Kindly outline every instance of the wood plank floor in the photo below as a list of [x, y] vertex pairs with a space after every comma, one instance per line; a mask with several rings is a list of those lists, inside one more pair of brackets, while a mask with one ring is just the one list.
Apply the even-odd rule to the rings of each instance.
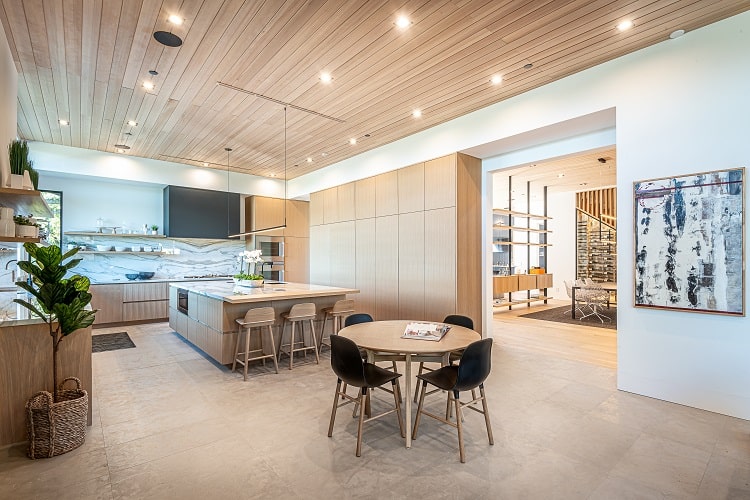
[[549, 300], [547, 305], [540, 304], [529, 307], [523, 305], [515, 306], [509, 311], [507, 307], [496, 308], [493, 317], [493, 336], [497, 345], [545, 354], [559, 358], [583, 362], [613, 369], [617, 367], [617, 331], [611, 329], [582, 326], [524, 318], [520, 316], [527, 313], [571, 304], [569, 301], [557, 300]]

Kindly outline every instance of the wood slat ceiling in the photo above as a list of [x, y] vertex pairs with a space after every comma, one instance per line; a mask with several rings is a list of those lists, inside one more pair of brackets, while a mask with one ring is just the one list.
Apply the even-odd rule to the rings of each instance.
[[[115, 144], [127, 144], [131, 155], [227, 169], [226, 146], [234, 149], [229, 158], [230, 169], [261, 176], [284, 176], [284, 107], [216, 84], [221, 82], [340, 119], [341, 123], [291, 108], [287, 109], [287, 178], [294, 178], [668, 38], [674, 29], [692, 30], [750, 9], [750, 0], [620, 0], [402, 0], [398, 2], [322, 0], [300, 1], [258, 0], [1, 0], [0, 17], [19, 73], [18, 132], [25, 139], [112, 152]], [[172, 31], [185, 41], [179, 49], [162, 46], [151, 37], [156, 30]], [[413, 23], [403, 30], [393, 24], [399, 14], [407, 15]], [[620, 33], [615, 27], [623, 18], [634, 21], [634, 29]], [[318, 81], [321, 71], [329, 71], [335, 80], [327, 86]], [[181, 26], [169, 25], [166, 18], [175, 13], [186, 20]], [[495, 74], [503, 75], [503, 83], [494, 87], [488, 80]], [[424, 113], [418, 120], [410, 115], [416, 107]], [[152, 91], [142, 87], [147, 79], [156, 85]], [[70, 126], [60, 126], [58, 119], [70, 120]]]

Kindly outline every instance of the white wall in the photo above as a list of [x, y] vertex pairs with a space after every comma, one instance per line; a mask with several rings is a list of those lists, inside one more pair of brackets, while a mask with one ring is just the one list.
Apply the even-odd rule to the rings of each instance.
[[[664, 42], [598, 66], [345, 161], [289, 184], [291, 194], [327, 187], [381, 172], [384, 165], [395, 168], [531, 131], [607, 109], [616, 109], [618, 213], [618, 244], [618, 385], [620, 389], [740, 417], [750, 419], [750, 318], [637, 309], [633, 308], [633, 240], [631, 232], [623, 229], [632, 227], [632, 183], [637, 180], [748, 165], [747, 118], [750, 114], [750, 11], [671, 40]], [[485, 219], [491, 210], [491, 175], [485, 166]], [[485, 242], [490, 236], [489, 223], [485, 220]], [[539, 145], [555, 139], [540, 137]], [[486, 291], [491, 280], [485, 274]], [[491, 324], [488, 311], [485, 324]], [[492, 295], [485, 295], [487, 305]]]
[[4, 30], [0, 27], [0, 167], [9, 169], [9, 162], [7, 151], [8, 144], [17, 137], [17, 85], [18, 75], [7, 40]]
[[564, 285], [564, 281], [571, 281], [575, 279], [575, 265], [576, 261], [575, 244], [575, 231], [576, 217], [575, 208], [576, 204], [574, 192], [550, 193], [548, 197], [548, 212], [553, 218], [548, 221], [548, 229], [552, 231], [548, 239], [553, 246], [548, 248], [548, 262], [547, 271], [553, 274], [553, 287], [552, 296], [557, 299], [567, 299], [567, 294]]

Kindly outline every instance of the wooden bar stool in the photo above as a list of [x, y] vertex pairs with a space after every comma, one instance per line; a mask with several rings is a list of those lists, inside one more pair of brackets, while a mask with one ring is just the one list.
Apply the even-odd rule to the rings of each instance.
[[[243, 364], [243, 375], [245, 382], [247, 379], [248, 361], [262, 360], [264, 367], [266, 358], [272, 358], [277, 375], [278, 373], [278, 366], [272, 327], [275, 323], [275, 310], [271, 307], [264, 307], [262, 308], [249, 309], [243, 319], [236, 319], [239, 329], [234, 350], [235, 354], [232, 366], [232, 372], [234, 372], [237, 363]], [[271, 344], [271, 354], [265, 354], [263, 347], [263, 327], [267, 327]], [[254, 327], [258, 335], [260, 346], [258, 349], [250, 349], [250, 338]], [[245, 334], [244, 345], [244, 351], [239, 351], [240, 341], [243, 334]], [[255, 353], [261, 353], [257, 356], [250, 356]]]
[[[290, 358], [289, 363], [289, 369], [293, 369], [293, 356], [295, 352], [304, 352], [306, 356], [308, 350], [312, 350], [315, 355], [316, 361], [319, 365], [319, 360], [317, 342], [314, 325], [314, 320], [316, 317], [316, 307], [314, 303], [301, 303], [294, 305], [288, 313], [282, 313], [283, 323], [278, 357], [280, 361], [285, 346], [289, 348], [287, 352]], [[304, 330], [304, 323], [309, 320], [310, 328], [310, 334], [313, 344], [309, 347], [305, 341]], [[291, 335], [289, 343], [283, 343], [283, 338], [287, 321], [291, 324]], [[300, 339], [296, 341], [295, 332], [295, 325], [299, 323], [300, 333]]]
[[330, 334], [326, 339], [325, 334], [325, 327], [329, 318], [332, 318], [332, 335], [336, 335], [342, 327], [343, 320], [348, 316], [354, 313], [355, 309], [355, 301], [350, 299], [342, 299], [344, 300], [339, 300], [331, 307], [323, 308], [321, 311], [324, 315], [322, 327], [321, 329], [319, 350], [321, 350], [325, 342], [330, 346]]

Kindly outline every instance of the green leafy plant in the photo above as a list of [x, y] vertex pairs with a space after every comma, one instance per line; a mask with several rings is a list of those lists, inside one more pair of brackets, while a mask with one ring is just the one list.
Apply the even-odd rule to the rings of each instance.
[[151, 225], [151, 230], [154, 231], [158, 231], [159, 227], [158, 225]]
[[86, 328], [94, 323], [96, 310], [86, 310], [86, 306], [91, 302], [92, 296], [89, 292], [90, 280], [86, 277], [77, 274], [65, 279], [67, 272], [78, 265], [82, 259], [71, 259], [78, 252], [77, 248], [63, 254], [58, 246], [43, 247], [27, 242], [23, 245], [29, 256], [29, 260], [19, 261], [17, 266], [31, 277], [31, 283], [20, 281], [15, 283], [30, 294], [33, 300], [14, 299], [14, 301], [42, 319], [48, 326], [53, 345], [53, 374], [54, 400], [58, 400], [58, 364], [57, 357], [60, 344], [66, 336], [82, 328]]
[[25, 215], [14, 215], [13, 219], [15, 224], [26, 226], [33, 226], [40, 227], [40, 225], [33, 219], [33, 215], [23, 216]]
[[35, 189], [38, 189], [39, 174], [33, 167], [33, 162], [28, 157], [30, 151], [26, 140], [13, 140], [8, 147], [9, 161], [12, 174], [23, 175], [24, 171], [29, 171], [29, 176]]
[[[240, 262], [240, 272], [234, 275], [233, 277], [239, 280], [262, 280], [264, 279], [263, 275], [258, 273], [258, 263], [262, 266], [263, 260], [261, 257], [261, 250], [253, 250], [249, 251], [247, 250], [240, 253], [237, 258], [238, 262]], [[253, 274], [250, 273], [250, 266], [253, 265]]]

